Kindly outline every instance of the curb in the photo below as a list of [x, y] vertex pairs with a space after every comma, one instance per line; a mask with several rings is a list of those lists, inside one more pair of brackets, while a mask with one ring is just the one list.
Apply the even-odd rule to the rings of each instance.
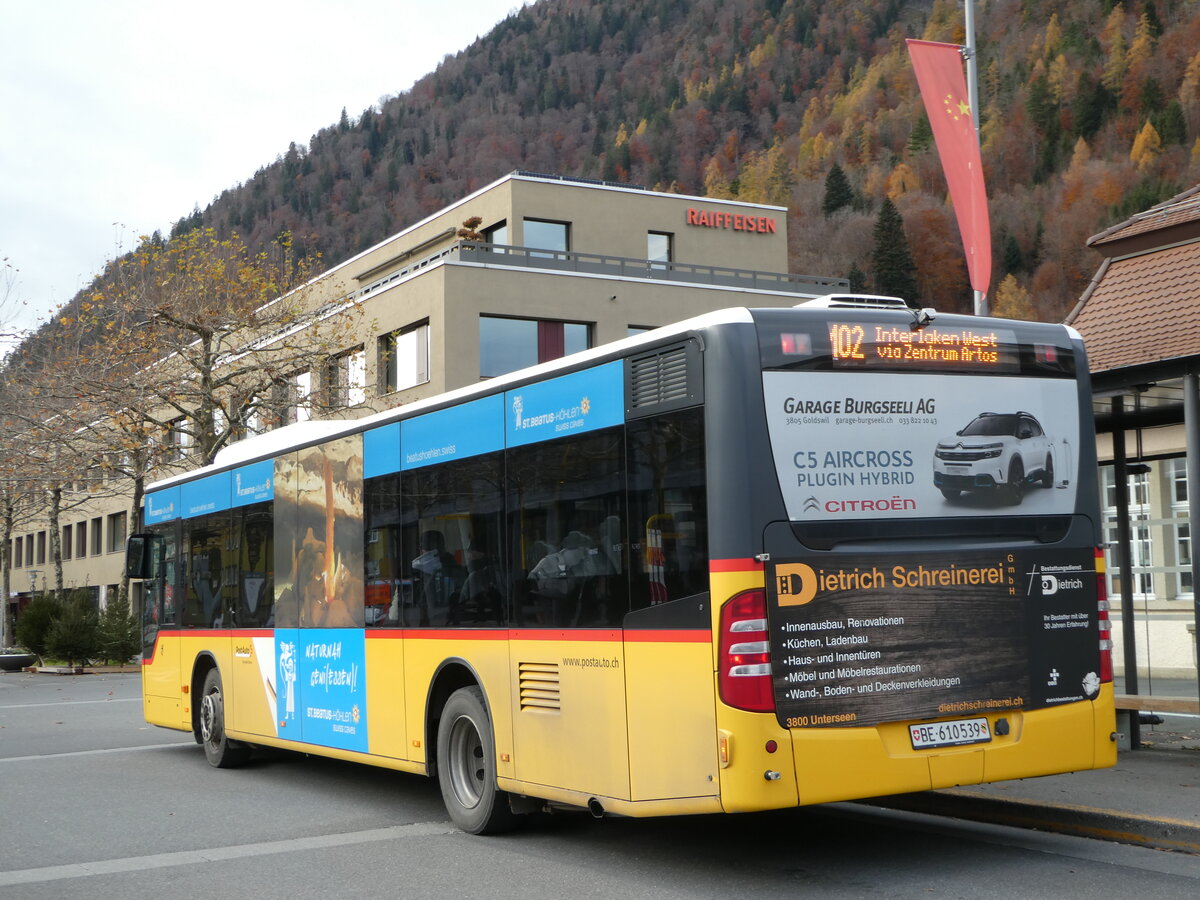
[[1200, 823], [1167, 818], [1138, 815], [1109, 809], [1031, 801], [994, 798], [960, 790], [941, 790], [930, 792], [890, 796], [862, 802], [881, 807], [1085, 837], [1200, 856]]

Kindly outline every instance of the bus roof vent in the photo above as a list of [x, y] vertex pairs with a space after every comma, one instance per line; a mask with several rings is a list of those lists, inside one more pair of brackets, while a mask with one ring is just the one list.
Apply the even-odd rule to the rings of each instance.
[[910, 306], [903, 298], [891, 296], [847, 294], [826, 294], [797, 305], [797, 308], [845, 308], [910, 310]]
[[694, 340], [686, 343], [661, 348], [629, 359], [626, 367], [628, 407], [626, 414], [635, 417], [653, 414], [700, 403], [699, 352]]

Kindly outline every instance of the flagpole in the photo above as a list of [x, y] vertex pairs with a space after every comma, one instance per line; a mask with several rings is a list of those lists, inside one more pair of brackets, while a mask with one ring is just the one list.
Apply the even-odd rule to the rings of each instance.
[[[968, 93], [968, 99], [977, 140], [981, 148], [980, 117], [978, 100], [977, 61], [975, 38], [974, 0], [964, 0], [965, 13], [964, 22], [966, 43], [963, 52], [966, 63], [966, 74]], [[974, 292], [974, 315], [985, 316], [989, 313], [986, 294], [977, 290]]]

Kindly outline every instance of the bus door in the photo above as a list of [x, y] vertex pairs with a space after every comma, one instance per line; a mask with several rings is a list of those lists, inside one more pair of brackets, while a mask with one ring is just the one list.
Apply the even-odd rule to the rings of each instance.
[[178, 618], [178, 524], [170, 523], [145, 536], [147, 551], [150, 555], [149, 577], [143, 583], [142, 629], [143, 639], [143, 684], [148, 720], [160, 724], [160, 717], [165, 717], [174, 726], [179, 718], [181, 694], [180, 646], [177, 638]]
[[513, 734], [516, 777], [522, 781], [578, 790], [602, 797], [628, 799], [629, 781], [626, 736], [626, 687], [621, 621], [628, 606], [624, 567], [619, 554], [624, 528], [624, 445], [622, 429], [612, 428], [510, 450], [508, 469], [514, 627], [510, 644], [511, 677], [517, 688], [513, 693]]

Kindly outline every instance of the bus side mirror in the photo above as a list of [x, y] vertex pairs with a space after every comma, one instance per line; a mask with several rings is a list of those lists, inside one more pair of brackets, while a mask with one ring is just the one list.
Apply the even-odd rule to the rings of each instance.
[[125, 569], [126, 576], [131, 579], [148, 579], [156, 577], [158, 572], [156, 548], [161, 544], [161, 538], [151, 534], [134, 534], [128, 539], [126, 552]]

